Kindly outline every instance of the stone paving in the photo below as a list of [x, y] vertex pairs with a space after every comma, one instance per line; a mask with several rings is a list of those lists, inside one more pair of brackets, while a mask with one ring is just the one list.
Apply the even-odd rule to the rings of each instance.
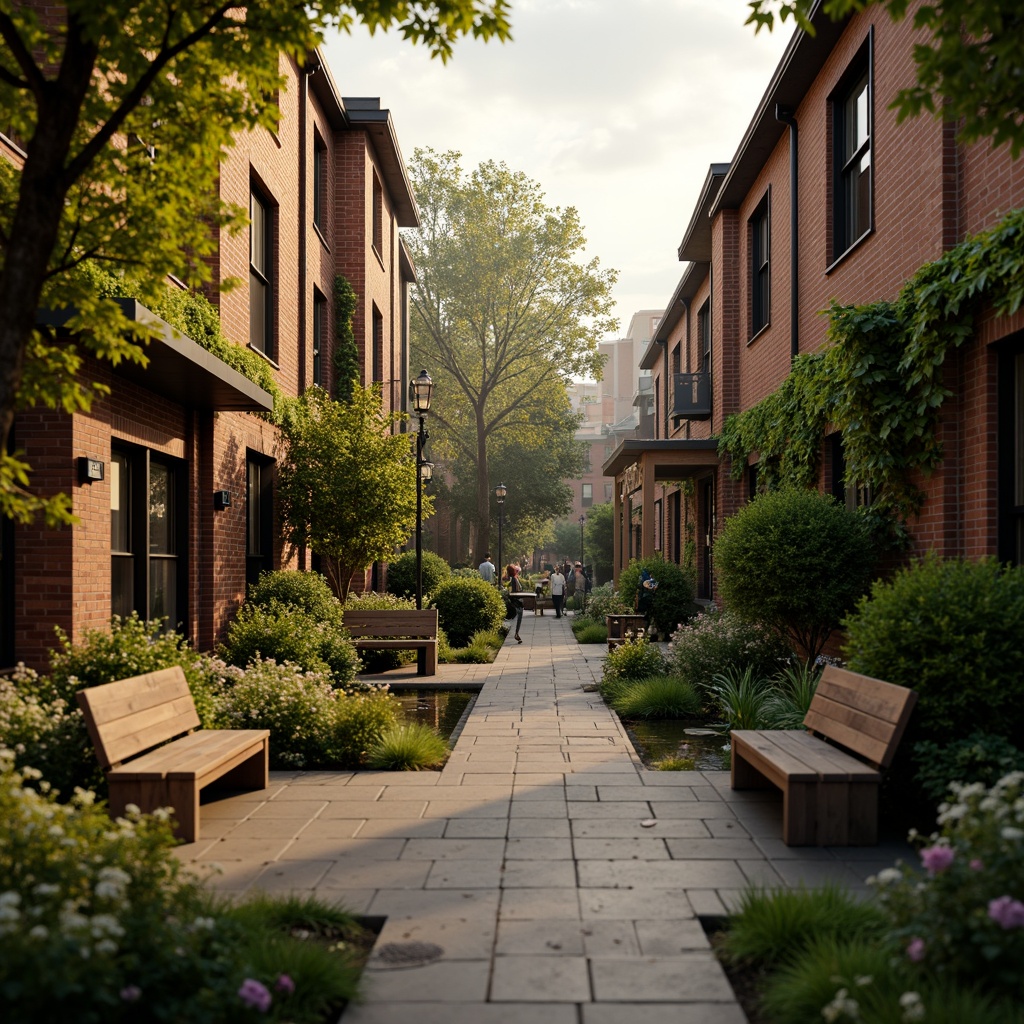
[[[811, 886], [833, 880], [863, 892], [865, 878], [909, 853], [903, 844], [841, 849], [787, 848], [781, 841], [781, 802], [776, 794], [732, 792], [727, 772], [658, 772], [645, 770], [616, 716], [587, 687], [600, 677], [603, 647], [577, 645], [565, 618], [525, 616], [520, 646], [510, 637], [492, 666], [439, 666], [438, 682], [483, 684], [481, 691], [442, 772], [273, 772], [269, 790], [206, 800], [201, 811], [202, 840], [177, 849], [181, 858], [200, 867], [216, 862], [223, 869], [209, 884], [234, 895], [254, 890], [314, 892], [359, 914], [385, 919], [365, 975], [365, 1003], [347, 1008], [342, 1024], [741, 1024], [746, 1020], [700, 926], [699, 916], [725, 915], [746, 886]], [[402, 953], [435, 955], [397, 965]]]

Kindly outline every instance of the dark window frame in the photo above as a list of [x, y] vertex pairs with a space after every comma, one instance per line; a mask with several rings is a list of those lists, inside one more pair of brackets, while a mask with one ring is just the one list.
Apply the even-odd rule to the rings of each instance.
[[1024, 340], [1018, 338], [1016, 344], [1002, 348], [999, 353], [998, 432], [999, 437], [997, 542], [999, 562], [1015, 565], [1024, 565]]
[[[249, 347], [271, 360], [275, 359], [274, 303], [275, 261], [273, 228], [276, 208], [265, 192], [254, 183], [250, 187], [250, 308]], [[255, 214], [257, 206], [262, 214], [262, 253], [254, 244], [260, 234]], [[263, 298], [262, 307], [259, 311], [263, 322], [262, 332], [258, 330], [256, 313], [259, 305], [256, 295], [261, 290]]]
[[274, 501], [273, 476], [274, 460], [250, 449], [246, 453], [246, 542], [245, 551], [247, 584], [257, 584], [261, 572], [272, 571], [274, 567]]
[[[583, 482], [581, 488], [581, 506], [584, 508], [588, 508], [593, 506], [593, 484], [589, 482]], [[587, 492], [589, 488], [589, 495]]]
[[327, 321], [327, 299], [319, 289], [314, 286], [313, 295], [312, 356], [311, 379], [314, 386], [323, 387], [323, 354], [325, 350], [324, 340]]
[[383, 187], [375, 171], [372, 177], [372, 245], [379, 258], [383, 259]]
[[322, 233], [326, 232], [326, 214], [328, 206], [326, 193], [328, 173], [328, 152], [327, 145], [320, 136], [318, 132], [314, 132], [313, 173], [313, 224]]
[[771, 232], [770, 189], [758, 205], [748, 222], [748, 229], [750, 260], [750, 340], [754, 339], [758, 334], [770, 325], [771, 284], [770, 275]]

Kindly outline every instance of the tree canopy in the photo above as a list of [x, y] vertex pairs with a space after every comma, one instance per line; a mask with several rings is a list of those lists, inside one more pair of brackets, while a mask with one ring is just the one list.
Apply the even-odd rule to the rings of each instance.
[[[412, 351], [415, 364], [429, 367], [436, 384], [431, 412], [435, 455], [444, 455], [464, 482], [475, 474], [476, 503], [471, 521], [476, 548], [486, 547], [493, 485], [491, 451], [519, 445], [523, 451], [541, 452], [556, 433], [574, 433], [563, 391], [570, 377], [600, 377], [599, 339], [618, 326], [611, 315], [615, 271], [602, 269], [597, 258], [585, 262], [581, 254], [587, 242], [576, 209], [547, 206], [539, 184], [504, 164], [486, 160], [468, 175], [460, 165], [460, 153], [417, 149], [409, 170], [421, 209], [422, 227], [406, 236], [417, 267], [418, 282], [412, 300]], [[559, 507], [551, 507], [544, 518], [559, 514]]]
[[[1024, 16], [1019, 3], [1002, 0], [941, 0], [917, 5], [908, 0], [824, 0], [822, 11], [834, 21], [877, 4], [885, 8], [893, 21], [900, 21], [911, 12], [915, 28], [926, 30], [931, 40], [914, 46], [917, 84], [898, 93], [893, 105], [901, 119], [926, 112], [960, 123], [959, 137], [966, 143], [990, 138], [995, 146], [1008, 144], [1015, 159], [1024, 148], [1021, 77], [1024, 70]], [[813, 34], [812, 13], [817, 0], [750, 0], [748, 23], [771, 30], [777, 17], [783, 22], [792, 17], [798, 26]]]
[[[6, 450], [14, 413], [37, 403], [71, 412], [88, 409], [100, 386], [82, 377], [83, 352], [112, 361], [145, 361], [146, 327], [127, 320], [116, 303], [99, 297], [77, 268], [89, 261], [137, 272], [141, 302], [155, 299], [169, 273], [194, 286], [205, 282], [215, 231], [241, 228], [246, 211], [221, 203], [214, 188], [220, 160], [238, 136], [258, 126], [274, 127], [282, 53], [301, 64], [329, 25], [348, 30], [360, 22], [372, 31], [394, 28], [445, 61], [459, 36], [509, 38], [508, 0], [315, 0], [299, 5], [270, 0], [179, 0], [66, 0], [62, 5], [0, 4], [0, 112], [20, 168], [0, 157], [0, 418], [0, 514], [26, 519], [41, 509], [51, 522], [71, 520], [68, 498], [43, 499], [28, 492], [29, 466]], [[39, 307], [76, 310], [68, 322], [77, 342], [57, 344], [52, 333], [35, 325]]]
[[[336, 594], [344, 603], [354, 573], [391, 554], [412, 534], [416, 521], [415, 450], [410, 433], [392, 433], [392, 428], [405, 414], [384, 414], [380, 384], [365, 388], [353, 381], [351, 401], [344, 403], [333, 401], [321, 388], [310, 388], [299, 398], [286, 402], [282, 423], [282, 448], [277, 487], [281, 517], [290, 543], [307, 546], [322, 558], [324, 571]], [[432, 498], [422, 495], [424, 519], [433, 512]]]

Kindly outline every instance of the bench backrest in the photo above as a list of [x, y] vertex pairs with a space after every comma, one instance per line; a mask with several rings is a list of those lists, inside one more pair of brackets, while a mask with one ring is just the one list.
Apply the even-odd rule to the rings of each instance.
[[917, 699], [916, 691], [833, 666], [826, 666], [803, 724], [814, 733], [834, 741], [879, 768], [889, 767]]
[[344, 614], [343, 625], [354, 638], [376, 637], [381, 638], [407, 637], [422, 638], [436, 638], [438, 626], [438, 609], [427, 609], [361, 610], [347, 609]]
[[168, 669], [84, 689], [75, 695], [83, 712], [91, 739], [102, 767], [108, 769], [201, 725], [184, 673], [179, 665]]

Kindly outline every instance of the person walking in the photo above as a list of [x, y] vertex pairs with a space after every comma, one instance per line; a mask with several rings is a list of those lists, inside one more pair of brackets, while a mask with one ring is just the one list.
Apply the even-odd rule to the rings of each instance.
[[496, 569], [491, 560], [491, 555], [489, 552], [485, 554], [485, 560], [479, 564], [478, 571], [481, 577], [488, 583], [492, 583], [495, 579]]
[[550, 593], [556, 618], [562, 618], [562, 610], [563, 600], [566, 584], [565, 576], [562, 574], [560, 566], [556, 565], [549, 578]]
[[509, 582], [510, 597], [516, 609], [516, 617], [514, 639], [521, 644], [522, 640], [519, 633], [523, 616], [523, 604], [522, 600], [523, 584], [519, 577], [521, 567], [511, 562], [506, 568], [506, 572]]
[[566, 558], [562, 568], [562, 572], [566, 580], [565, 593], [565, 605], [568, 606], [568, 600], [574, 596], [575, 590], [575, 574], [571, 562]]

